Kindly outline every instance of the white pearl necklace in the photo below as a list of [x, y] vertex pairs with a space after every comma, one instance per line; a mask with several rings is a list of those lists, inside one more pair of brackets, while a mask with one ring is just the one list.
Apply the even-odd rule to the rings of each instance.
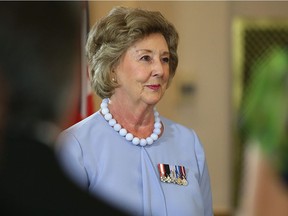
[[146, 146], [147, 144], [149, 145], [153, 144], [153, 142], [157, 140], [161, 132], [161, 129], [162, 125], [160, 119], [159, 114], [156, 110], [156, 108], [154, 108], [154, 116], [155, 118], [154, 129], [151, 135], [146, 138], [142, 138], [136, 137], [132, 134], [130, 133], [118, 123], [117, 122], [112, 116], [112, 115], [109, 110], [108, 105], [109, 100], [110, 99], [106, 98], [102, 100], [101, 107], [101, 112], [104, 116], [105, 119], [109, 124], [116, 131], [121, 135], [119, 136], [125, 137], [127, 141], [131, 141], [134, 145]]

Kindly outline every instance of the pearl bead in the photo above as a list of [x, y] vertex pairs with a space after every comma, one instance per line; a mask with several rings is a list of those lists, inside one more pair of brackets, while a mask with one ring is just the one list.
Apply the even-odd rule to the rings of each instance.
[[161, 126], [162, 126], [160, 122], [155, 122], [154, 125], [155, 128], [161, 128]]
[[144, 138], [140, 139], [140, 144], [141, 146], [145, 146], [147, 143], [146, 139], [142, 139]]
[[113, 127], [116, 123], [116, 120], [112, 118], [112, 119], [109, 120], [109, 125]]
[[161, 131], [161, 129], [160, 128], [156, 128], [153, 130], [153, 134], [154, 133], [158, 135], [160, 135]]
[[140, 143], [140, 139], [138, 137], [134, 137], [132, 141], [132, 142], [134, 145], [138, 145]]
[[101, 105], [101, 109], [109, 107], [108, 106], [108, 104], [106, 103], [101, 103], [100, 107]]
[[107, 113], [107, 115], [106, 113], [104, 117], [108, 122], [111, 118], [112, 120], [112, 115], [110, 113]]
[[103, 108], [101, 112], [102, 112], [103, 115], [105, 115], [109, 113], [109, 109], [107, 108]]
[[127, 141], [132, 141], [133, 137], [134, 138], [132, 134], [131, 133], [127, 133], [125, 137]]
[[162, 126], [160, 116], [159, 118], [159, 113], [156, 111], [156, 107], [154, 107], [154, 119], [155, 117], [154, 128], [152, 134], [146, 138], [142, 138], [134, 137], [132, 133], [128, 133], [128, 131], [124, 128], [115, 120], [110, 112], [108, 106], [109, 100], [110, 99], [107, 98], [103, 99], [101, 105], [100, 104], [101, 109], [101, 113], [103, 114], [105, 119], [114, 130], [118, 132], [120, 136], [125, 137], [126, 141], [130, 141], [135, 145], [146, 146], [147, 144], [150, 145], [154, 143], [159, 137], [158, 135], [162, 134], [161, 133], [161, 128]]
[[155, 116], [155, 122], [160, 122], [160, 117], [156, 116], [158, 117]]
[[128, 131], [124, 128], [122, 128], [121, 130], [120, 128], [119, 134], [122, 136], [126, 136], [127, 132]]
[[114, 130], [116, 131], [120, 131], [121, 127], [121, 125], [117, 123], [114, 125]]
[[147, 144], [151, 145], [154, 141], [151, 137], [148, 137], [146, 138]]
[[154, 133], [152, 133], [150, 137], [155, 141], [158, 139], [158, 135]]

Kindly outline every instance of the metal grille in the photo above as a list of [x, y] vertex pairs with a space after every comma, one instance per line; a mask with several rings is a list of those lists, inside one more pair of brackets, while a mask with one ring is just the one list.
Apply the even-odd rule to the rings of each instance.
[[243, 97], [245, 97], [245, 88], [249, 83], [251, 75], [252, 75], [251, 66], [262, 61], [262, 56], [273, 47], [278, 46], [287, 47], [288, 43], [288, 27], [280, 26], [274, 25], [276, 26], [268, 26], [264, 28], [259, 27], [255, 26], [252, 26], [244, 31], [244, 60], [243, 81], [244, 92]]

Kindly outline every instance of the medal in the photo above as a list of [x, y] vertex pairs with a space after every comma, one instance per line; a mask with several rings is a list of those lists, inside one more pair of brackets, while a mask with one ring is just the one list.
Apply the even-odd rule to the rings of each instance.
[[164, 165], [165, 164], [158, 164], [158, 168], [160, 175], [160, 179], [162, 182], [166, 182], [165, 170]]
[[184, 186], [188, 185], [188, 182], [186, 176], [186, 171], [184, 166], [176, 165], [162, 164], [158, 164], [158, 168], [160, 177], [160, 181], [168, 183], [172, 183], [180, 185], [184, 185]]
[[174, 183], [175, 183], [177, 179], [176, 178], [175, 166], [172, 166], [171, 169], [171, 175], [170, 173], [171, 178], [171, 182]]
[[170, 183], [171, 181], [170, 172], [171, 174], [170, 166], [168, 164], [164, 164], [165, 171], [166, 181], [166, 182]]

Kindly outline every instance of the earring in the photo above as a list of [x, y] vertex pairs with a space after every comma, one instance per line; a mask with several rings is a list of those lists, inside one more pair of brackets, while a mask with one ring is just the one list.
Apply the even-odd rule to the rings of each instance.
[[116, 82], [116, 80], [113, 76], [112, 81], [115, 82]]

